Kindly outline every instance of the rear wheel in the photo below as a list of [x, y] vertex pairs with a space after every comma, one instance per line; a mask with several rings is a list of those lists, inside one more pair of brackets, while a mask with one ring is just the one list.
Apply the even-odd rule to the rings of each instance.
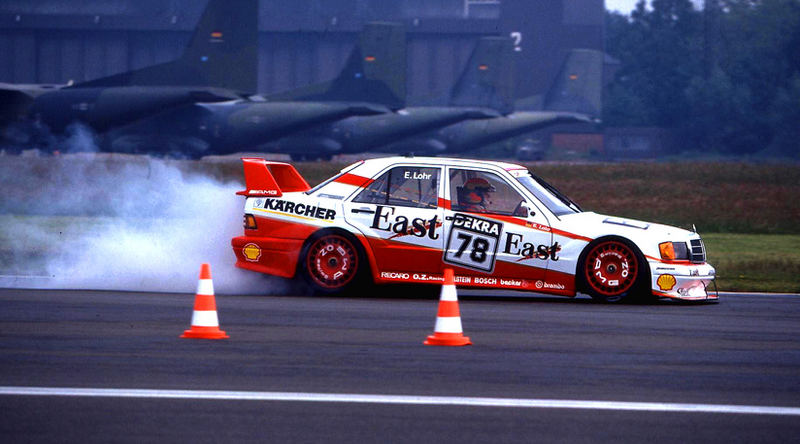
[[615, 239], [607, 239], [589, 246], [585, 252], [579, 266], [579, 272], [583, 282], [581, 287], [593, 298], [607, 302], [631, 301], [635, 299], [643, 300], [647, 298], [647, 278], [649, 273], [646, 263], [638, 250], [627, 242]]
[[352, 237], [333, 232], [327, 232], [313, 237], [307, 244], [302, 256], [302, 273], [306, 281], [315, 291], [323, 293], [337, 293], [352, 288], [361, 283], [364, 259], [360, 247]]

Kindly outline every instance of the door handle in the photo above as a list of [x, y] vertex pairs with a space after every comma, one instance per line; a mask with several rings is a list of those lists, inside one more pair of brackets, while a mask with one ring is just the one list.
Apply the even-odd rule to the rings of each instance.
[[355, 208], [351, 209], [351, 212], [354, 213], [360, 213], [373, 214], [376, 212], [375, 211], [366, 207], [363, 207], [359, 208]]

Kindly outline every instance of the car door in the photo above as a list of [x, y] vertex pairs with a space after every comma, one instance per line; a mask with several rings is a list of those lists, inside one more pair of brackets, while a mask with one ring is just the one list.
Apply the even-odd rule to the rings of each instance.
[[[449, 197], [449, 205], [445, 205], [443, 262], [457, 267], [457, 275], [473, 276], [472, 281], [463, 283], [498, 285], [497, 277], [515, 281], [513, 284], [499, 286], [527, 288], [544, 279], [549, 260], [557, 256], [557, 247], [551, 246], [552, 236], [547, 218], [539, 208], [534, 200], [527, 197], [512, 178], [507, 178], [497, 172], [483, 169], [448, 167], [446, 192]], [[525, 284], [522, 279], [530, 281]]]
[[442, 185], [442, 167], [423, 165], [395, 165], [378, 175], [373, 182], [345, 202], [345, 220], [365, 236], [374, 255], [379, 274], [400, 272], [437, 273], [441, 271], [441, 253], [443, 242], [442, 227], [443, 209], [438, 206]]

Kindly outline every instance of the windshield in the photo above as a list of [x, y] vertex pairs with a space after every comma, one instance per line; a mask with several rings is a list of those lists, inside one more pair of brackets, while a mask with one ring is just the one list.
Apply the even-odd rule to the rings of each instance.
[[532, 175], [518, 177], [517, 180], [540, 201], [554, 214], [557, 216], [574, 213], [581, 212], [580, 208], [576, 203], [538, 176], [531, 174]]

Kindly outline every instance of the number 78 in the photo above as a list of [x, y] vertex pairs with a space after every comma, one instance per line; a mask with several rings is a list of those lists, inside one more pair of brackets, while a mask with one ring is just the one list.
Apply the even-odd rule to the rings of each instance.
[[487, 257], [487, 251], [489, 247], [489, 243], [485, 238], [471, 235], [461, 232], [457, 234], [457, 239], [461, 240], [462, 242], [454, 256], [456, 258], [460, 258], [471, 243], [472, 249], [469, 256], [471, 260], [477, 263], [483, 263]]

